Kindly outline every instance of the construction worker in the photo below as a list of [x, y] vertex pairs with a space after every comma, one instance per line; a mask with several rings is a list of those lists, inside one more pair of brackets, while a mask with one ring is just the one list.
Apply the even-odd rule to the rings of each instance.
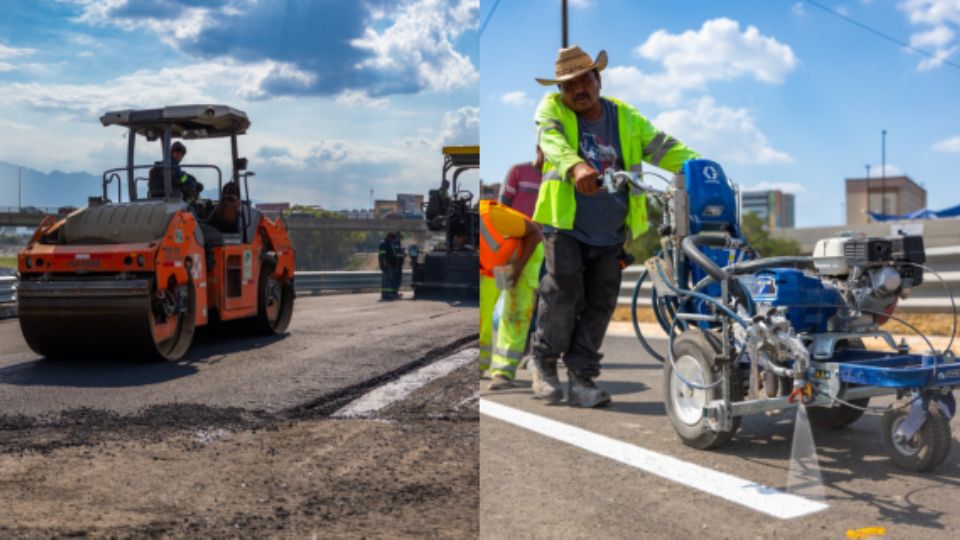
[[392, 281], [393, 287], [396, 292], [398, 299], [404, 295], [400, 291], [402, 284], [402, 276], [405, 253], [402, 243], [403, 236], [401, 232], [398, 230], [393, 232], [394, 236], [392, 246], [395, 264], [392, 268]]
[[536, 149], [536, 156], [533, 162], [520, 163], [512, 166], [507, 175], [503, 185], [503, 191], [501, 195], [501, 203], [521, 212], [528, 217], [532, 217], [536, 202], [542, 177], [541, 172], [544, 161], [544, 155], [539, 145]]
[[[481, 238], [480, 245], [480, 365], [481, 375], [489, 368], [491, 377], [490, 390], [510, 388], [515, 377], [516, 368], [524, 354], [543, 255], [542, 236], [539, 226], [521, 213], [491, 200], [481, 200], [479, 209]], [[496, 331], [493, 327], [494, 308], [502, 295], [502, 309]], [[496, 272], [501, 272], [499, 288]]]
[[394, 300], [399, 298], [398, 292], [394, 282], [394, 267], [396, 263], [396, 259], [394, 249], [394, 242], [396, 235], [395, 231], [390, 231], [380, 243], [378, 247], [378, 263], [382, 274], [381, 283], [381, 300]]
[[[196, 202], [204, 187], [195, 177], [182, 171], [180, 163], [185, 156], [187, 151], [185, 145], [179, 141], [175, 141], [170, 147], [172, 188], [174, 192], [179, 192], [184, 201], [190, 204]], [[150, 193], [148, 197], [164, 197], [163, 162], [156, 162], [149, 174], [148, 188]]]
[[602, 71], [607, 65], [606, 51], [601, 51], [594, 60], [577, 46], [560, 49], [555, 66], [555, 79], [536, 79], [541, 85], [558, 85], [560, 92], [545, 95], [535, 114], [539, 143], [546, 159], [533, 219], [543, 225], [547, 272], [540, 284], [539, 315], [531, 349], [534, 395], [554, 404], [564, 397], [556, 366], [561, 356], [568, 371], [568, 404], [585, 407], [600, 406], [611, 402], [610, 394], [596, 386], [594, 379], [600, 375], [600, 348], [618, 298], [621, 279], [620, 258], [628, 227], [634, 239], [648, 229], [645, 195], [628, 185], [612, 193], [598, 185], [598, 178], [607, 168], [639, 172], [643, 161], [674, 173], [688, 160], [699, 157], [697, 153], [655, 127], [632, 106], [610, 97], [600, 97]]

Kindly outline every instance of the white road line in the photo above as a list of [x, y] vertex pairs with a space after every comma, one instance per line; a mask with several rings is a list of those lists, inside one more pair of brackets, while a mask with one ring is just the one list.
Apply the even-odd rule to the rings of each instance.
[[790, 519], [821, 511], [829, 507], [824, 503], [785, 493], [776, 489], [687, 462], [637, 446], [480, 398], [480, 413], [489, 416], [622, 463], [661, 477], [707, 493], [780, 519]]
[[349, 403], [331, 415], [336, 418], [367, 418], [394, 403], [403, 399], [417, 389], [433, 380], [444, 376], [469, 363], [479, 364], [479, 349], [466, 349], [448, 357], [425, 366], [413, 372], [409, 373], [390, 383], [379, 387]]

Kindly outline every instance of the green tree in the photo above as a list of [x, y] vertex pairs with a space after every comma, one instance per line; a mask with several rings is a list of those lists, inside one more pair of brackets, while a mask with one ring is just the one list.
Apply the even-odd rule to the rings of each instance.
[[[296, 270], [341, 270], [354, 268], [359, 264], [356, 256], [357, 246], [367, 240], [368, 233], [360, 231], [294, 229], [290, 231], [290, 237], [296, 252]], [[336, 213], [329, 211], [300, 206], [295, 206], [290, 209], [291, 213], [302, 214], [306, 213], [318, 218], [335, 218], [339, 217]]]
[[[799, 255], [801, 251], [800, 246], [795, 240], [780, 238], [771, 238], [762, 219], [752, 213], [748, 213], [742, 216], [741, 225], [741, 230], [749, 244], [763, 257], [768, 257], [790, 255]], [[650, 224], [649, 230], [635, 240], [630, 240], [625, 247], [626, 251], [635, 257], [637, 263], [641, 263], [654, 254], [660, 249], [660, 238], [657, 231], [663, 221], [663, 210], [653, 199], [648, 199], [648, 217]]]
[[763, 220], [754, 213], [746, 213], [741, 220], [741, 230], [747, 241], [757, 252], [762, 257], [767, 257], [791, 255], [797, 255], [801, 253], [800, 245], [793, 239], [771, 238]]

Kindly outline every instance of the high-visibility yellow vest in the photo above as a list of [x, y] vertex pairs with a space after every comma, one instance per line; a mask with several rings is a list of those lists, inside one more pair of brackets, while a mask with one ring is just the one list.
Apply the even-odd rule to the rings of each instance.
[[[555, 93], [545, 97], [541, 102], [535, 116], [538, 129], [538, 141], [545, 158], [541, 186], [533, 217], [534, 221], [560, 229], [573, 229], [576, 212], [575, 188], [570, 172], [573, 166], [584, 161], [578, 154], [579, 137], [576, 113], [565, 105], [560, 94]], [[699, 158], [699, 155], [676, 139], [657, 129], [633, 107], [614, 98], [602, 97], [616, 105], [622, 158], [627, 171], [640, 172], [643, 161], [674, 173], [678, 172], [686, 160]], [[645, 195], [631, 186], [626, 224], [631, 230], [632, 238], [636, 238], [649, 228]]]

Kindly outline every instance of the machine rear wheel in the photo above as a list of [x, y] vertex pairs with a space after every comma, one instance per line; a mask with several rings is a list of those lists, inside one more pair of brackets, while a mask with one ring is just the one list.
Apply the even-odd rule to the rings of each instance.
[[272, 335], [284, 334], [289, 324], [292, 316], [295, 293], [292, 281], [282, 281], [265, 269], [259, 277], [258, 296], [258, 313], [256, 319], [258, 329], [265, 334]]
[[910, 441], [896, 441], [893, 436], [899, 426], [905, 421], [911, 408], [900, 402], [884, 413], [882, 420], [882, 438], [885, 449], [896, 466], [907, 471], [916, 472], [933, 469], [943, 463], [950, 451], [952, 435], [948, 419], [934, 399], [930, 401], [926, 421]]
[[[723, 398], [723, 383], [708, 390], [696, 389], [689, 386], [681, 380], [674, 371], [671, 362], [667, 361], [664, 365], [664, 391], [666, 412], [676, 432], [684, 444], [699, 449], [716, 448], [728, 442], [733, 437], [740, 425], [740, 417], [733, 417], [730, 431], [715, 431], [710, 429], [707, 419], [703, 417], [703, 409], [711, 400]], [[701, 385], [710, 385], [720, 378], [720, 373], [714, 371], [716, 357], [719, 351], [717, 339], [704, 333], [698, 329], [691, 329], [682, 333], [673, 343], [673, 351], [676, 370], [685, 380]], [[739, 401], [742, 397], [742, 392], [735, 376], [726, 380], [732, 401]]]

